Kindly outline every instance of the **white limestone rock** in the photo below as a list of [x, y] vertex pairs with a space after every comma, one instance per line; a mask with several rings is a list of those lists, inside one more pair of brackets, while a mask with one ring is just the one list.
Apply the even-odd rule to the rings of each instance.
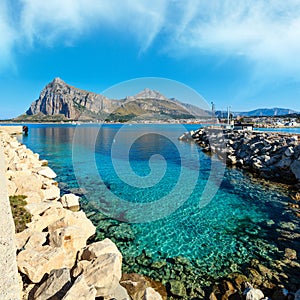
[[151, 287], [147, 287], [149, 288], [146, 288], [143, 298], [143, 300], [162, 300], [162, 299], [161, 295], [152, 288]]
[[119, 256], [121, 261], [122, 259], [122, 255], [115, 244], [109, 239], [107, 238], [103, 240], [92, 244], [83, 249], [79, 255], [80, 259], [82, 260], [86, 260], [90, 261], [106, 253], [113, 253]]
[[75, 195], [70, 193], [71, 194], [67, 194], [63, 195], [60, 199], [60, 203], [61, 202], [64, 208], [67, 208], [73, 211], [78, 211], [80, 207], [79, 202], [79, 197]]
[[[34, 300], [57, 299], [61, 299], [67, 291], [71, 286], [71, 282], [70, 273], [69, 269], [65, 268], [61, 269], [56, 269], [51, 271], [48, 278], [44, 281], [34, 293]], [[78, 298], [73, 298], [76, 299]]]
[[51, 185], [51, 187], [46, 189], [41, 190], [42, 199], [45, 200], [55, 200], [60, 198], [60, 189], [55, 185]]
[[85, 280], [89, 286], [93, 286], [96, 288], [97, 292], [96, 296], [98, 297], [102, 296], [103, 297], [107, 297], [113, 293], [116, 289], [119, 284], [121, 277], [121, 260], [118, 254], [112, 253], [106, 253], [91, 261], [89, 265], [87, 265], [83, 272], [83, 277], [84, 275]]
[[80, 275], [76, 280], [72, 286], [68, 291], [66, 294], [62, 299], [63, 300], [75, 300], [73, 299], [80, 300], [95, 300], [97, 291], [93, 285], [88, 285], [83, 275]]
[[71, 255], [62, 248], [60, 247], [42, 246], [44, 247], [37, 247], [33, 249], [26, 249], [22, 251], [18, 254], [17, 259], [18, 268], [20, 272], [27, 275], [30, 280], [34, 283], [40, 282], [44, 275], [47, 273], [49, 274], [53, 269], [71, 268], [75, 265], [75, 260], [72, 255]]
[[258, 289], [253, 288], [249, 283], [248, 285], [249, 287], [243, 292], [243, 296], [244, 294], [246, 300], [260, 300], [264, 298], [264, 295], [262, 291]]
[[52, 179], [58, 176], [56, 174], [50, 167], [46, 166], [44, 167], [43, 167], [37, 172], [38, 174], [48, 178]]

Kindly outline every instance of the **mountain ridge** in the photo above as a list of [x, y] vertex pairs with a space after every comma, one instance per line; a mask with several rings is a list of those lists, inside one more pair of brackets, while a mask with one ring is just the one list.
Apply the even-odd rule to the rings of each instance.
[[75, 120], [78, 119], [116, 120], [121, 119], [125, 121], [134, 118], [145, 115], [146, 117], [161, 118], [173, 118], [177, 119], [184, 118], [194, 118], [197, 116], [203, 116], [208, 115], [206, 111], [190, 104], [186, 104], [172, 98], [168, 98], [159, 92], [151, 89], [147, 88], [133, 96], [127, 96], [121, 100], [111, 99], [106, 96], [74, 87], [66, 83], [61, 79], [56, 76], [53, 81], [47, 84], [41, 92], [39, 98], [32, 103], [26, 112], [26, 116], [34, 116], [43, 114], [46, 116], [57, 116], [61, 114], [62, 118]]

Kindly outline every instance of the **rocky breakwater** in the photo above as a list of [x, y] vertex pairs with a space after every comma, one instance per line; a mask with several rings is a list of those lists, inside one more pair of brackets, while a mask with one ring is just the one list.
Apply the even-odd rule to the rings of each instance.
[[228, 165], [235, 165], [256, 174], [258, 176], [270, 180], [295, 185], [298, 189], [300, 185], [300, 154], [299, 135], [293, 135], [289, 134], [252, 131], [241, 131], [225, 130], [206, 127], [190, 133], [182, 138], [190, 136], [195, 142], [202, 147], [205, 152], [210, 152], [215, 153], [222, 159], [226, 160]]
[[[0, 140], [3, 147], [5, 161], [7, 190], [10, 196], [25, 198], [26, 204], [25, 209], [32, 215], [24, 230], [15, 234], [18, 270], [20, 275], [20, 283], [22, 291], [21, 299], [114, 299], [118, 300], [131, 299], [163, 299], [161, 295], [149, 284], [142, 285], [139, 290], [131, 288], [138, 284], [129, 278], [123, 285], [131, 287], [126, 290], [120, 283], [122, 276], [122, 255], [116, 246], [109, 238], [87, 245], [87, 240], [95, 234], [95, 228], [91, 221], [87, 218], [84, 212], [79, 210], [79, 198], [73, 194], [62, 195], [57, 183], [54, 179], [56, 175], [53, 170], [48, 167], [46, 161], [39, 159], [39, 155], [34, 153], [16, 140], [16, 138], [5, 132], [0, 132]], [[133, 296], [138, 293], [138, 298]]]

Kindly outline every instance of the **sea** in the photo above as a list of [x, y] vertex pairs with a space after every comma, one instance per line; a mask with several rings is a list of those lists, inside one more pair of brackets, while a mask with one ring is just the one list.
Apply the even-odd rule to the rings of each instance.
[[[200, 124], [92, 124], [70, 125], [29, 124], [29, 135], [20, 137], [21, 142], [34, 151], [40, 154], [40, 158], [48, 160], [50, 166], [56, 173], [62, 193], [75, 193], [81, 197], [81, 207], [97, 227], [97, 240], [107, 237], [112, 238], [121, 249], [125, 262], [141, 256], [146, 251], [153, 262], [176, 257], [183, 257], [191, 262], [200, 273], [215, 277], [220, 277], [231, 272], [240, 271], [255, 258], [265, 265], [283, 257], [285, 247], [294, 247], [292, 238], [287, 238], [286, 232], [300, 233], [299, 222], [287, 204], [291, 201], [284, 187], [276, 184], [269, 184], [235, 168], [228, 168], [218, 158], [205, 154], [195, 143], [179, 141], [178, 137], [187, 131], [199, 129]], [[128, 264], [127, 271], [139, 271], [135, 265]], [[300, 133], [300, 128], [284, 130], [293, 133]]]

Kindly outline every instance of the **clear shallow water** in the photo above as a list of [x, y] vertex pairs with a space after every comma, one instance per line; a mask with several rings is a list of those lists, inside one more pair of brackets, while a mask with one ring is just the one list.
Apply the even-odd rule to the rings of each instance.
[[[236, 169], [225, 169], [224, 176], [221, 162], [213, 160], [202, 152], [193, 144], [176, 141], [186, 128], [178, 125], [125, 125], [105, 125], [99, 130], [99, 126], [76, 126], [30, 125], [30, 134], [21, 141], [46, 160], [58, 175], [57, 179], [64, 193], [79, 187], [86, 189], [83, 207], [87, 212], [97, 211], [99, 215], [105, 213], [123, 220], [130, 220], [137, 216], [146, 223], [130, 223], [130, 231], [135, 238], [126, 243], [121, 237], [119, 244], [125, 257], [137, 257], [145, 249], [150, 252], [154, 260], [182, 255], [195, 263], [203, 272], [213, 275], [220, 275], [234, 271], [255, 257], [267, 262], [281, 256], [280, 250], [285, 245], [277, 243], [282, 222], [293, 222], [297, 231], [298, 223], [285, 209], [288, 199], [279, 188], [261, 186]], [[217, 186], [219, 176], [223, 178], [220, 187], [215, 189], [216, 194], [207, 205], [201, 208], [201, 196], [209, 179], [213, 190]], [[145, 184], [143, 177], [153, 174], [158, 175], [148, 181], [149, 187], [138, 187], [139, 183]], [[131, 204], [154, 204], [149, 208], [135, 209]], [[104, 228], [108, 221], [99, 216], [99, 228]], [[184, 177], [183, 184], [172, 194], [181, 175]], [[142, 135], [131, 145], [130, 138], [137, 135]], [[197, 129], [199, 125], [187, 125], [187, 130]], [[154, 153], [160, 155], [149, 163], [149, 159]], [[165, 170], [161, 179], [154, 185], [162, 170]], [[110, 224], [119, 225], [124, 223], [110, 220]], [[117, 143], [117, 150], [111, 155], [111, 149]], [[159, 200], [169, 195], [172, 197], [161, 202]], [[129, 145], [129, 159], [125, 147]], [[128, 171], [128, 160], [133, 172]], [[121, 130], [125, 133], [121, 136], [116, 136]], [[128, 200], [124, 205], [118, 199]], [[116, 174], [116, 165], [120, 173]], [[142, 177], [135, 178], [135, 174]], [[77, 179], [74, 173], [75, 168]]]

